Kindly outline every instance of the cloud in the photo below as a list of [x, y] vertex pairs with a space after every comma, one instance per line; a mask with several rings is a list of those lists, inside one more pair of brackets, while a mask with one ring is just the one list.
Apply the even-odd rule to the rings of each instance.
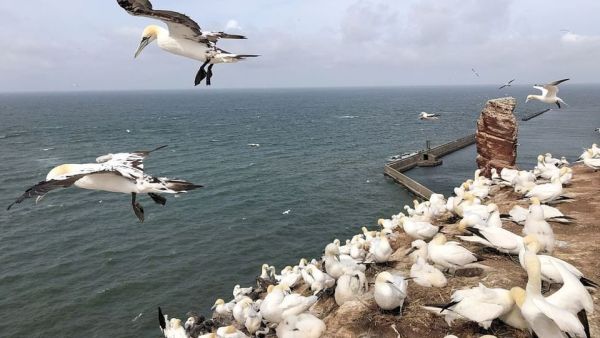
[[228, 20], [225, 26], [225, 31], [236, 30], [242, 30], [242, 28], [239, 24], [237, 20], [233, 19], [229, 19], [231, 20]]

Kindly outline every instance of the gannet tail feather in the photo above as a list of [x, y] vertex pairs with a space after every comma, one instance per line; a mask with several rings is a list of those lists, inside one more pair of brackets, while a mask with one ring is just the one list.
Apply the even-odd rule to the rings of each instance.
[[587, 278], [582, 276], [580, 279], [580, 281], [584, 286], [589, 287], [597, 288], [600, 287], [600, 285], [593, 281]]
[[163, 183], [165, 184], [166, 188], [179, 193], [180, 192], [185, 192], [199, 188], [203, 188], [203, 185], [197, 185], [183, 180], [171, 179], [166, 179]]

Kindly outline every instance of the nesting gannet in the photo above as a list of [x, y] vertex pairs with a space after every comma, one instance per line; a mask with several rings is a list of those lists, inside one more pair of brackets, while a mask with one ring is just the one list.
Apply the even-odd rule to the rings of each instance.
[[[550, 221], [564, 223], [570, 223], [574, 218], [570, 216], [564, 214], [558, 209], [554, 207], [546, 205], [541, 205], [543, 212], [545, 220]], [[501, 216], [519, 224], [523, 224], [527, 218], [529, 210], [522, 207], [518, 205], [516, 205], [510, 210], [508, 215]]]
[[436, 120], [438, 119], [440, 115], [438, 114], [431, 113], [421, 112], [419, 116], [419, 119], [424, 120]]
[[551, 178], [551, 182], [549, 183], [540, 184], [535, 186], [524, 195], [529, 198], [534, 197], [538, 198], [541, 203], [545, 203], [554, 202], [561, 200], [568, 199], [567, 197], [561, 196], [563, 192], [562, 184], [558, 175], [556, 175]]
[[336, 284], [337, 284], [335, 289], [334, 298], [338, 306], [342, 305], [348, 301], [354, 301], [365, 293], [366, 293], [368, 288], [367, 279], [364, 273], [360, 271], [355, 271], [350, 274], [345, 274], [339, 277]]
[[223, 32], [214, 32], [202, 31], [199, 25], [186, 15], [177, 12], [165, 10], [153, 10], [150, 0], [117, 0], [118, 4], [130, 14], [136, 16], [148, 17], [160, 20], [167, 24], [168, 29], [154, 25], [147, 26], [142, 33], [142, 39], [135, 54], [136, 58], [146, 46], [155, 40], [160, 48], [171, 53], [197, 60], [203, 63], [195, 78], [195, 85], [198, 85], [205, 77], [207, 86], [211, 84], [212, 68], [216, 63], [231, 63], [259, 55], [239, 54], [233, 54], [216, 47], [216, 42], [220, 39], [246, 39], [241, 35], [236, 35]]
[[158, 314], [159, 324], [162, 332], [165, 338], [188, 338], [188, 335], [184, 328], [181, 324], [181, 320], [174, 318], [169, 319], [168, 316], [163, 314], [161, 309], [162, 308], [158, 307]]
[[556, 96], [559, 90], [558, 85], [563, 82], [564, 82], [570, 79], [564, 79], [556, 81], [547, 84], [541, 85], [535, 85], [532, 87], [539, 90], [543, 93], [540, 95], [528, 95], [526, 99], [526, 103], [530, 100], [537, 100], [545, 103], [552, 104], [556, 104], [561, 109], [561, 103], [566, 104], [562, 99]]
[[496, 249], [500, 252], [509, 254], [518, 255], [523, 245], [523, 238], [505, 229], [499, 227], [473, 226], [465, 226], [462, 222], [459, 226], [459, 230], [465, 230], [471, 233], [473, 236], [457, 236], [464, 241], [473, 242]]
[[410, 276], [416, 284], [425, 287], [443, 287], [447, 285], [447, 280], [443, 273], [439, 270], [425, 261], [426, 257], [425, 258], [417, 256], [415, 263], [411, 267], [410, 272]]
[[393, 274], [388, 271], [383, 271], [378, 274], [375, 281], [374, 294], [375, 301], [380, 308], [384, 310], [393, 310], [397, 308], [401, 310], [405, 299], [407, 295], [407, 282], [405, 278], [399, 274]]
[[326, 329], [324, 322], [310, 313], [302, 313], [302, 314], [285, 317], [281, 323], [277, 326], [276, 331], [277, 337], [282, 338], [318, 338], [322, 336]]
[[345, 255], [340, 255], [339, 249], [340, 248], [333, 243], [329, 243], [325, 248], [325, 252], [323, 258], [323, 263], [325, 267], [325, 270], [332, 278], [337, 279], [344, 274], [347, 273], [351, 274], [355, 271], [359, 271], [364, 272], [366, 268], [364, 265], [357, 264], [355, 260], [351, 256]]
[[378, 236], [371, 241], [370, 245], [369, 252], [366, 258], [367, 261], [372, 261], [378, 263], [383, 263], [388, 261], [393, 252], [392, 248], [387, 237], [388, 233], [384, 231], [385, 229], [380, 232]]
[[498, 88], [498, 89], [502, 89], [506, 87], [510, 87], [513, 81], [514, 83], [515, 79], [513, 79], [509, 81]]
[[253, 335], [259, 330], [262, 325], [262, 316], [259, 310], [260, 303], [253, 303], [248, 309], [246, 319], [244, 325], [248, 332]]
[[224, 327], [220, 327], [216, 332], [217, 337], [220, 338], [249, 338], [248, 336], [241, 331], [240, 331], [235, 327], [232, 325]]
[[525, 235], [535, 235], [535, 238], [539, 241], [542, 250], [552, 254], [555, 246], [555, 238], [553, 230], [549, 223], [545, 220], [543, 212], [538, 198], [534, 197], [530, 199], [532, 203], [530, 206], [529, 213], [526, 218], [522, 232]]
[[335, 279], [315, 266], [311, 264], [301, 271], [303, 279], [310, 287], [312, 291], [316, 294], [323, 290], [333, 287], [335, 284]]
[[580, 337], [586, 337], [585, 331], [583, 326], [576, 316], [565, 309], [557, 306], [549, 302], [541, 293], [541, 267], [540, 262], [535, 253], [526, 249], [524, 256], [525, 263], [528, 279], [525, 294], [516, 288], [511, 289], [511, 295], [521, 310], [523, 316], [529, 325], [532, 331], [536, 333], [538, 337], [567, 337], [563, 332]]
[[[225, 303], [223, 299], [217, 299], [212, 307], [211, 307], [217, 315], [222, 316], [231, 316], [232, 314], [233, 309], [235, 305], [235, 300], [228, 303]], [[241, 301], [241, 296], [240, 299]]]
[[455, 291], [452, 295], [451, 302], [440, 305], [426, 305], [424, 308], [439, 315], [444, 315], [448, 325], [452, 325], [452, 322], [457, 319], [464, 319], [475, 322], [484, 329], [488, 329], [491, 325], [493, 320], [497, 318], [516, 328], [523, 329], [527, 328], [527, 324], [516, 308], [514, 300], [511, 296], [510, 291], [502, 288], [489, 288], [480, 283], [477, 287], [459, 290]]
[[244, 296], [243, 298], [236, 302], [236, 303], [233, 308], [232, 313], [235, 320], [235, 321], [241, 325], [245, 325], [244, 324], [248, 315], [248, 313], [249, 309], [253, 302], [249, 297]]
[[163, 193], [176, 194], [203, 187], [186, 181], [148, 175], [144, 171], [143, 161], [150, 153], [167, 146], [162, 146], [149, 151], [136, 151], [132, 153], [120, 153], [103, 155], [97, 158], [96, 163], [74, 164], [62, 164], [52, 169], [47, 175], [45, 180], [40, 182], [28, 189], [14, 202], [8, 206], [7, 210], [28, 198], [36, 197], [36, 203], [47, 193], [58, 188], [66, 188], [74, 185], [80, 188], [92, 190], [97, 190], [130, 194], [132, 207], [140, 222], [144, 222], [144, 209], [136, 200], [137, 194], [146, 193], [158, 204], [165, 205], [167, 199], [159, 194]]
[[264, 320], [274, 323], [279, 323], [282, 319], [281, 314], [282, 310], [280, 306], [287, 294], [289, 294], [289, 289], [284, 285], [283, 284], [272, 286], [274, 285], [269, 286], [267, 295], [262, 302], [260, 306], [260, 311]]
[[[547, 255], [542, 255], [538, 254], [537, 257], [539, 259], [541, 266], [541, 280], [553, 284], [563, 284], [563, 279], [559, 271], [555, 265], [560, 264], [566, 268], [571, 273], [579, 279], [579, 280], [584, 286], [596, 288], [600, 287], [600, 285], [593, 281], [585, 277], [581, 271], [571, 264], [565, 261], [555, 257]], [[531, 252], [538, 253], [540, 249], [540, 245], [535, 236], [529, 235], [523, 238], [524, 247], [519, 253], [519, 261], [522, 267], [526, 269], [525, 258], [525, 246]]]
[[591, 148], [586, 150], [580, 157], [585, 165], [595, 171], [600, 169], [600, 158], [597, 158], [598, 155], [594, 155], [594, 151], [593, 147]]
[[456, 242], [452, 241], [448, 242], [446, 236], [443, 234], [438, 234], [427, 244], [427, 251], [429, 259], [436, 265], [437, 265], [454, 273], [457, 269], [469, 267], [473, 263], [480, 261], [480, 258]]
[[234, 297], [235, 301], [239, 301], [244, 296], [249, 296], [253, 293], [254, 289], [254, 288], [251, 287], [243, 288], [238, 284], [236, 285], [235, 285], [233, 290], [232, 293]]
[[416, 221], [410, 217], [403, 217], [400, 221], [401, 226], [406, 234], [415, 239], [428, 240], [432, 238], [439, 232], [440, 226], [435, 226], [428, 222], [422, 221]]

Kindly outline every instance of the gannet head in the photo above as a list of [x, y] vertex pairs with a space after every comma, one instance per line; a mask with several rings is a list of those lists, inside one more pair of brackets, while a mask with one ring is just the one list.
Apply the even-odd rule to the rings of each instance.
[[211, 308], [211, 309], [215, 309], [218, 305], [224, 305], [225, 303], [223, 299], [217, 299], [214, 304]]
[[514, 287], [510, 289], [510, 295], [513, 300], [518, 307], [521, 308], [525, 301], [526, 295], [526, 291], [522, 288], [518, 287]]
[[155, 25], [150, 25], [145, 28], [142, 34], [142, 36], [140, 44], [134, 55], [135, 59], [139, 55], [146, 46], [155, 40], [156, 40], [160, 27], [159, 27]]
[[528, 95], [525, 102], [527, 103], [529, 101], [534, 99], [534, 95]]
[[385, 220], [383, 218], [379, 218], [381, 219], [378, 219], [378, 224], [379, 226], [383, 226], [383, 224]]
[[533, 251], [535, 253], [539, 252], [540, 246], [540, 244], [536, 236], [532, 234], [531, 234], [529, 235], [528, 235], [523, 238], [523, 242], [525, 246], [529, 251]]
[[445, 235], [441, 233], [437, 233], [432, 240], [435, 244], [443, 245], [444, 244], [447, 242], [447, 239]]
[[389, 272], [385, 271], [383, 271], [377, 275], [376, 280], [375, 282], [379, 284], [380, 283], [384, 283], [392, 280], [392, 276]]
[[63, 175], [68, 174], [68, 173], [73, 171], [74, 170], [73, 165], [69, 164], [64, 164], [56, 167], [51, 170], [47, 175], [46, 180], [50, 180]]
[[176, 329], [180, 327], [181, 327], [181, 320], [176, 318], [171, 318], [170, 320], [170, 324], [172, 328]]
[[225, 334], [232, 334], [237, 332], [237, 329], [232, 325], [228, 326], [227, 326], [224, 331]]
[[539, 198], [534, 196], [535, 197], [531, 197], [530, 200], [532, 205], [540, 205], [540, 201]]
[[463, 218], [459, 223], [458, 227], [456, 228], [461, 232], [465, 232], [468, 225], [468, 224], [467, 220]]

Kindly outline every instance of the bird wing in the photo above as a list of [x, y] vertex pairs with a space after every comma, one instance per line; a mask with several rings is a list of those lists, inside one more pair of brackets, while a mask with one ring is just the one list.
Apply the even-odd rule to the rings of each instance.
[[559, 90], [558, 86], [550, 84], [547, 84], [543, 86], [547, 91], [545, 95], [545, 96], [550, 97], [555, 97]]
[[79, 172], [61, 176], [54, 179], [42, 181], [36, 184], [28, 189], [19, 197], [12, 203], [7, 207], [8, 211], [14, 204], [18, 204], [28, 198], [37, 197], [43, 197], [47, 193], [53, 190], [60, 188], [66, 188], [71, 186], [78, 180], [92, 172]]
[[568, 78], [566, 79], [559, 80], [546, 84], [549, 85], [556, 86], [563, 82], [570, 80]]
[[558, 307], [544, 300], [540, 299], [533, 298], [532, 302], [536, 307], [539, 311], [556, 323], [557, 326], [563, 331], [570, 333], [574, 333], [579, 336], [584, 337], [586, 336], [583, 326], [576, 316], [568, 311]]
[[549, 96], [547, 95], [548, 93], [548, 88], [547, 90], [546, 85], [544, 86], [534, 85], [533, 88], [540, 90], [542, 92], [542, 96]]
[[167, 24], [170, 36], [180, 37], [203, 42], [208, 42], [207, 38], [202, 36], [202, 32], [200, 26], [193, 20], [189, 17], [181, 13], [165, 10], [154, 10], [150, 1], [148, 0], [117, 0], [118, 4], [130, 14], [136, 16], [148, 17], [160, 20]]
[[510, 84], [516, 80], [517, 79], [513, 79], [509, 81], [508, 84]]
[[[131, 153], [119, 153], [103, 155], [95, 159], [97, 163], [105, 164], [106, 166], [111, 167], [120, 172], [123, 176], [136, 179], [142, 177], [136, 171], [143, 173], [144, 169], [143, 160], [151, 153], [157, 150], [167, 147], [167, 145], [164, 145], [151, 150], [135, 151]], [[135, 178], [130, 176], [135, 172]]]

